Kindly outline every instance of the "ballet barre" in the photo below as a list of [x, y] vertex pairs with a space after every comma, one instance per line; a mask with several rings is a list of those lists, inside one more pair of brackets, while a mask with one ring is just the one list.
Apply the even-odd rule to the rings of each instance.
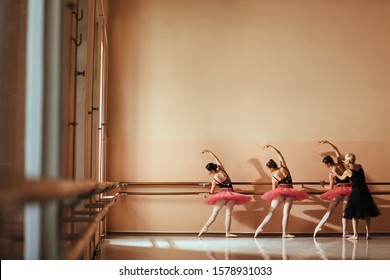
[[[181, 190], [190, 187], [199, 188], [199, 187], [203, 188], [212, 186], [209, 182], [205, 183], [206, 182], [122, 182], [119, 184], [122, 188], [118, 191], [120, 195], [201, 195], [209, 192], [195, 190], [187, 191]], [[261, 195], [268, 191], [272, 184], [271, 182], [231, 182], [236, 192], [251, 195]], [[324, 188], [318, 189], [312, 188], [321, 186], [321, 182], [316, 182], [299, 181], [293, 182], [293, 186], [300, 187], [309, 194], [314, 195], [319, 195], [328, 190]], [[386, 190], [370, 190], [373, 195], [390, 195], [390, 182], [368, 182], [367, 186], [386, 186]], [[171, 187], [176, 189], [180, 188], [180, 191], [159, 191], [161, 190], [153, 191], [131, 191], [131, 187], [145, 187], [146, 189], [154, 187], [158, 189], [164, 187]], [[262, 190], [241, 190], [236, 186], [251, 186], [253, 187], [260, 186], [269, 187]], [[326, 182], [324, 183], [328, 185], [330, 183]], [[126, 187], [126, 191], [122, 189]]]
[[[118, 182], [119, 186], [152, 186], [150, 185], [157, 186], [209, 186], [212, 184], [208, 182], [183, 182], [177, 181], [179, 182], [173, 181], [170, 182], [166, 181], [162, 182], [156, 181], [155, 182], [151, 181], [152, 182]], [[270, 186], [273, 184], [270, 182], [236, 182], [232, 181], [233, 186], [236, 185], [244, 185], [265, 186]], [[294, 181], [292, 185], [302, 185], [300, 186], [309, 185], [321, 185], [321, 182], [298, 181]], [[367, 182], [368, 185], [386, 185], [390, 186], [390, 182]], [[325, 182], [325, 184], [329, 184], [329, 182]]]
[[[100, 182], [85, 180], [78, 181], [62, 179], [54, 180], [47, 179], [25, 180], [14, 179], [0, 182], [0, 225], [2, 229], [0, 239], [2, 245], [0, 254], [3, 259], [27, 258], [23, 253], [23, 248], [29, 248], [31, 240], [35, 242], [40, 242], [40, 246], [32, 246], [39, 248], [35, 254], [37, 259], [91, 259], [95, 253], [102, 237], [104, 237], [106, 228], [106, 215], [117, 199], [119, 194], [114, 191], [120, 184], [116, 182]], [[28, 213], [32, 207], [39, 210], [41, 218], [32, 220]], [[39, 228], [41, 233], [50, 238], [34, 239], [34, 228]], [[105, 195], [111, 190], [114, 195]]]
[[35, 180], [14, 180], [4, 181], [0, 183], [0, 203], [16, 203], [39, 202], [47, 202], [53, 200], [64, 200], [72, 198], [81, 198], [90, 196], [93, 194], [98, 194], [115, 188], [120, 185], [118, 183], [106, 182], [102, 183], [91, 181], [56, 180]]

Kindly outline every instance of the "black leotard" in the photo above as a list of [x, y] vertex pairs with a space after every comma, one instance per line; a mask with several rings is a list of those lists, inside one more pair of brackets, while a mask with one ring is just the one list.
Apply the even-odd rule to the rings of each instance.
[[[340, 179], [336, 176], [335, 175], [336, 184], [346, 184], [350, 183], [350, 182], [349, 178], [346, 178], [342, 180]], [[330, 173], [335, 174], [333, 171]]]
[[217, 187], [218, 186], [221, 188], [228, 188], [233, 189], [233, 186], [230, 178], [226, 172], [227, 171], [222, 170], [220, 170], [226, 174], [226, 179], [222, 182], [217, 181], [214, 177], [214, 179], [217, 183]]
[[279, 180], [274, 176], [272, 177], [278, 182], [278, 186], [281, 185], [291, 185], [291, 189], [292, 187], [292, 178], [290, 174], [290, 173], [287, 168], [283, 167], [280, 167], [285, 169], [289, 172], [288, 173], [283, 179]]

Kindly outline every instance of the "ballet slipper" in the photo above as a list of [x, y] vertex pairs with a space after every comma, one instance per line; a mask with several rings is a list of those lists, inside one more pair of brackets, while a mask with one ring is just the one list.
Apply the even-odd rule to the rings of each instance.
[[200, 237], [205, 233], [207, 233], [208, 229], [206, 228], [202, 228], [202, 229], [198, 235], [198, 237]]
[[296, 236], [291, 234], [285, 233], [287, 234], [283, 234], [282, 237], [285, 238], [293, 238]]
[[348, 236], [347, 240], [357, 240], [358, 238], [358, 236], [357, 235], [353, 235], [349, 237]]
[[342, 236], [342, 238], [349, 238], [353, 236], [354, 235], [349, 234], [345, 234], [345, 232]]
[[367, 234], [366, 237], [367, 241], [369, 239], [372, 239], [372, 236], [369, 234]]
[[225, 237], [226, 235], [226, 238], [236, 238], [237, 236], [237, 235], [229, 233], [226, 233]]
[[256, 238], [257, 237], [259, 233], [263, 231], [263, 229], [259, 228], [255, 231], [254, 237]]
[[317, 226], [315, 229], [313, 236], [315, 238], [318, 232], [322, 231], [322, 228]]

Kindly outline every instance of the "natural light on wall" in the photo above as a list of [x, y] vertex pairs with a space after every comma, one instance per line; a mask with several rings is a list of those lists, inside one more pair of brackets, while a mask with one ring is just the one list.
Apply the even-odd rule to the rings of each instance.
[[[386, 27], [390, 24], [390, 18], [383, 12], [389, 5], [364, 1], [348, 1], [349, 5], [340, 5], [336, 0], [312, 4], [307, 2], [273, 1], [205, 1], [124, 1], [110, 4], [110, 75], [109, 84], [110, 128], [109, 153], [112, 164], [109, 168], [110, 176], [124, 180], [173, 180], [191, 180], [202, 177], [201, 167], [206, 159], [199, 154], [206, 147], [214, 150], [225, 160], [237, 179], [246, 180], [256, 178], [254, 173], [248, 171], [248, 160], [262, 156], [259, 145], [270, 142], [275, 143], [285, 152], [291, 168], [296, 167], [295, 176], [303, 179], [319, 177], [321, 149], [316, 141], [327, 139], [338, 143], [344, 152], [354, 151], [365, 163], [369, 154], [381, 154], [389, 161], [390, 120], [386, 108], [390, 102], [388, 73], [390, 58], [388, 47], [390, 40]], [[371, 161], [368, 173], [379, 180], [385, 177], [386, 171], [373, 167], [376, 163]], [[179, 164], [174, 169], [163, 163], [168, 160]], [[317, 166], [306, 166], [311, 162], [317, 162]], [[149, 173], [142, 172], [146, 166]]]

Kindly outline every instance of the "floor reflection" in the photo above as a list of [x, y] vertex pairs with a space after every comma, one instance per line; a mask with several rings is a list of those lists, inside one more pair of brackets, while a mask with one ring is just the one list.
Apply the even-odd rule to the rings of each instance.
[[226, 238], [221, 235], [208, 236], [200, 238], [190, 235], [114, 235], [110, 234], [102, 243], [98, 258], [102, 260], [129, 259], [145, 260], [150, 259], [156, 260], [160, 259], [173, 260], [237, 260], [241, 259], [252, 260], [367, 260], [390, 260], [390, 236], [379, 236], [369, 240], [362, 239], [352, 241], [338, 237], [323, 237], [314, 239], [310, 237], [297, 237], [289, 239], [284, 239], [274, 236], [264, 236], [257, 238], [246, 236], [235, 238]]
[[[336, 241], [332, 241], [326, 240], [322, 242], [317, 241], [317, 239], [313, 239], [318, 254], [322, 259], [326, 260], [330, 259], [327, 254], [331, 253], [331, 259], [352, 260], [360, 259], [367, 260], [372, 259], [369, 255], [369, 245], [372, 240], [363, 240], [365, 239], [357, 240], [350, 240], [341, 238], [338, 242]], [[335, 258], [334, 255], [336, 250], [332, 248], [337, 248], [338, 246], [340, 249], [340, 258]], [[380, 247], [381, 243], [377, 241], [372, 242], [375, 247]], [[389, 259], [385, 256], [384, 256], [379, 256], [373, 259]], [[381, 240], [382, 243], [386, 240]], [[326, 249], [323, 247], [326, 246]]]

